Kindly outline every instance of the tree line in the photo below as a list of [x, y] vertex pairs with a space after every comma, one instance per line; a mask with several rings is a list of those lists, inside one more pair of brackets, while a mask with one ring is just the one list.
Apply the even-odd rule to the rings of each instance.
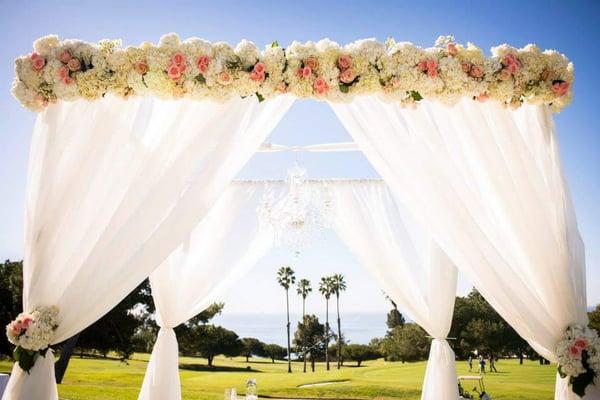
[[[363, 361], [383, 357], [388, 360], [406, 362], [426, 359], [429, 353], [430, 339], [425, 331], [414, 323], [407, 322], [392, 300], [386, 321], [388, 329], [385, 337], [372, 339], [368, 345], [346, 344], [342, 330], [339, 307], [340, 295], [347, 287], [342, 275], [321, 278], [317, 287], [325, 302], [325, 323], [320, 322], [316, 315], [308, 313], [305, 306], [306, 299], [312, 292], [311, 282], [302, 278], [297, 283], [292, 269], [288, 267], [278, 270], [277, 281], [285, 289], [288, 314], [288, 347], [262, 342], [256, 338], [240, 338], [237, 333], [212, 323], [212, 319], [223, 311], [224, 303], [215, 303], [187, 322], [175, 328], [181, 354], [206, 358], [211, 367], [216, 355], [245, 356], [248, 362], [252, 356], [269, 357], [273, 362], [286, 359], [289, 367], [292, 360], [303, 362], [305, 371], [309, 361], [313, 371], [317, 362], [325, 362], [325, 368], [329, 368], [330, 360], [335, 359], [338, 367], [351, 360], [360, 366]], [[82, 356], [107, 357], [115, 354], [123, 360], [127, 360], [134, 352], [151, 352], [159, 328], [153, 319], [154, 307], [149, 284], [147, 279], [103, 317], [80, 333], [75, 346], [75, 354]], [[497, 358], [512, 357], [536, 359], [537, 355], [528, 345], [499, 315], [477, 291], [473, 291], [466, 296], [456, 298], [449, 343], [459, 359], [466, 359], [476, 350], [481, 354]], [[0, 264], [0, 325], [5, 326], [21, 312], [22, 290], [22, 263], [8, 260]], [[295, 285], [296, 292], [302, 299], [302, 319], [295, 329], [292, 340], [289, 318], [289, 291]], [[329, 305], [332, 298], [336, 299], [337, 322], [336, 333], [331, 328], [329, 322]], [[589, 313], [590, 326], [600, 332], [600, 305]], [[12, 347], [3, 334], [0, 343], [0, 356], [11, 357]]]

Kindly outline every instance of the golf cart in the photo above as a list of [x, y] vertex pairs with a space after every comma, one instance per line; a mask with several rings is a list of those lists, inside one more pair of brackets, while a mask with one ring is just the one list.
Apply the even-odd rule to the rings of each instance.
[[[485, 392], [485, 388], [482, 376], [459, 376], [458, 379], [459, 399], [468, 399], [473, 400], [477, 399], [486, 400], [492, 400], [491, 396]], [[471, 393], [465, 390], [465, 386], [470, 387], [471, 384], [474, 384], [473, 388]]]

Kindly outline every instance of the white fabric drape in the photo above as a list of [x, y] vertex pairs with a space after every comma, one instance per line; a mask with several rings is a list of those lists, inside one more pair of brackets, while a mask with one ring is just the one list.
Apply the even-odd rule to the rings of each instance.
[[173, 328], [199, 313], [222, 296], [238, 280], [244, 277], [245, 273], [270, 249], [273, 243], [273, 231], [270, 227], [259, 224], [256, 209], [261, 193], [259, 185], [236, 183], [229, 187], [186, 241], [157, 269], [149, 276], [156, 309], [156, 319], [160, 329], [150, 360], [139, 397], [140, 400], [177, 400], [181, 398], [181, 392], [178, 368], [178, 347]]
[[[352, 103], [331, 105], [345, 127], [400, 201], [431, 234], [441, 247], [499, 313], [544, 357], [555, 361], [555, 346], [570, 323], [587, 324], [584, 251], [568, 189], [562, 174], [557, 141], [550, 112], [547, 107], [524, 104], [517, 110], [505, 109], [493, 101], [483, 104], [464, 99], [452, 108], [435, 102], [424, 101], [415, 109], [401, 109], [398, 104], [385, 102], [374, 96], [356, 97]], [[574, 394], [561, 389], [565, 383], [559, 379], [556, 399], [576, 398]], [[587, 398], [597, 398], [598, 394], [590, 394]], [[599, 390], [598, 384], [589, 390]]]
[[395, 200], [386, 186], [380, 181], [349, 181], [328, 183], [328, 189], [332, 195], [335, 231], [349, 249], [374, 276], [383, 289], [411, 319], [423, 327], [433, 338], [423, 388], [422, 400], [458, 399], [455, 356], [446, 339], [451, 326], [456, 290], [457, 270], [435, 243], [422, 231], [414, 220]]
[[[127, 100], [109, 96], [99, 101], [58, 102], [38, 116], [32, 140], [26, 205], [23, 307], [27, 312], [40, 305], [56, 305], [60, 308], [59, 325], [53, 342], [57, 343], [80, 331], [103, 315], [140, 282], [181, 243], [202, 218], [238, 171], [256, 150], [294, 101], [288, 95], [262, 104], [254, 98], [234, 98], [224, 103], [187, 100], [169, 101], [140, 97]], [[35, 372], [29, 375], [15, 365], [9, 384], [2, 398], [6, 400], [57, 399], [51, 356], [36, 363]]]

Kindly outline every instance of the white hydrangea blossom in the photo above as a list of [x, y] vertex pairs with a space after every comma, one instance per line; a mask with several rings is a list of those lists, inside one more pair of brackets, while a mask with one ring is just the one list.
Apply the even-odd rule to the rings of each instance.
[[561, 110], [572, 101], [573, 66], [564, 55], [552, 50], [542, 51], [532, 44], [519, 49], [504, 45], [493, 48], [491, 57], [486, 57], [481, 49], [470, 43], [465, 46], [455, 43], [453, 36], [440, 36], [432, 48], [424, 49], [407, 42], [395, 42], [392, 38], [383, 43], [373, 39], [364, 39], [342, 46], [328, 39], [317, 42], [293, 43], [285, 49], [274, 44], [260, 52], [254, 43], [244, 40], [234, 47], [224, 42], [213, 43], [197, 38], [182, 40], [173, 32], [160, 38], [157, 46], [147, 41], [136, 47], [121, 48], [120, 41], [104, 40], [96, 44], [75, 40], [60, 41], [57, 36], [48, 36], [35, 41], [33, 54], [17, 58], [15, 65], [16, 76], [12, 93], [26, 108], [41, 112], [48, 104], [58, 100], [97, 99], [109, 93], [124, 97], [135, 95], [152, 95], [168, 99], [185, 97], [197, 99], [224, 100], [235, 94], [242, 97], [255, 96], [260, 100], [289, 92], [298, 97], [334, 101], [350, 101], [354, 95], [381, 94], [382, 98], [415, 107], [422, 98], [453, 104], [464, 96], [481, 101], [492, 100], [510, 106], [517, 106], [524, 102], [550, 105], [555, 112]]

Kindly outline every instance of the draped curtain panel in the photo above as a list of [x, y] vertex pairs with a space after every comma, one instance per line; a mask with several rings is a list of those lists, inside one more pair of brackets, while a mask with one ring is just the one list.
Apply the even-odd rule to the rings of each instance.
[[[584, 249], [578, 230], [570, 195], [562, 173], [556, 136], [550, 111], [547, 106], [525, 104], [516, 110], [504, 108], [495, 102], [480, 103], [465, 99], [453, 107], [426, 100], [415, 109], [401, 108], [398, 104], [386, 102], [375, 96], [362, 96], [347, 104], [330, 104], [342, 123], [399, 200], [431, 235], [459, 269], [463, 272], [490, 303], [541, 355], [555, 362], [555, 348], [570, 323], [587, 324]], [[556, 399], [575, 399], [575, 395], [567, 389], [565, 380], [557, 378]], [[597, 383], [588, 387], [586, 398], [599, 398]]]
[[178, 346], [173, 328], [198, 314], [215, 301], [222, 299], [233, 284], [244, 277], [247, 273], [273, 245], [273, 229], [260, 223], [255, 211], [262, 191], [262, 185], [235, 183], [226, 190], [207, 215], [184, 243], [158, 268], [151, 274], [150, 279], [153, 297], [156, 307], [156, 319], [160, 329], [150, 360], [139, 397], [140, 400], [177, 400], [181, 398], [181, 390], [178, 367]]
[[397, 203], [386, 185], [377, 181], [351, 181], [327, 184], [332, 194], [335, 232], [362, 264], [371, 272], [383, 289], [411, 319], [424, 328], [433, 339], [423, 387], [422, 400], [458, 399], [458, 395], [455, 356], [446, 339], [451, 326], [457, 282], [457, 270], [447, 257], [419, 226], [411, 215]]
[[[62, 342], [100, 318], [155, 269], [186, 237], [204, 216], [231, 180], [261, 144], [294, 101], [289, 95], [260, 104], [255, 98], [233, 98], [225, 103], [186, 100], [166, 101], [153, 98], [134, 98], [128, 100], [107, 96], [95, 103], [82, 100], [51, 105], [38, 116], [32, 140], [26, 205], [23, 310], [30, 311], [39, 306], [54, 305], [59, 306], [59, 325], [52, 343]], [[2, 400], [57, 399], [52, 354], [40, 358], [28, 375], [16, 364]]]

